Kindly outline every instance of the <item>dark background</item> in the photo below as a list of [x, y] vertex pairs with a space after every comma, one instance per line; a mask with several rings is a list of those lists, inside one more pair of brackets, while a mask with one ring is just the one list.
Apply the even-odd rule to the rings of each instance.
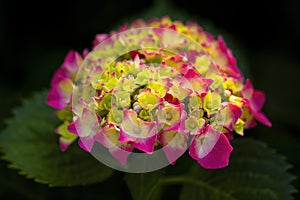
[[[300, 42], [300, 7], [296, 0], [288, 0], [269, 3], [265, 1], [254, 1], [235, 4], [224, 1], [218, 3], [214, 1], [178, 0], [174, 1], [170, 4], [151, 0], [136, 0], [122, 1], [116, 0], [94, 1], [81, 1], [77, 0], [55, 1], [2, 1], [0, 3], [0, 46], [1, 50], [0, 87], [0, 103], [1, 107], [0, 118], [0, 129], [5, 127], [4, 119], [12, 116], [11, 109], [20, 104], [25, 97], [30, 97], [34, 92], [49, 88], [49, 83], [54, 72], [63, 61], [65, 55], [71, 48], [81, 52], [85, 48], [90, 47], [96, 33], [105, 33], [116, 28], [123, 23], [139, 17], [150, 18], [156, 16], [170, 15], [177, 19], [196, 21], [206, 29], [217, 35], [222, 34], [237, 58], [244, 73], [253, 80], [255, 88], [266, 91], [267, 101], [264, 110], [273, 123], [273, 128], [266, 128], [261, 125], [245, 133], [250, 136], [265, 141], [278, 152], [286, 157], [287, 161], [293, 165], [291, 172], [300, 177], [300, 88], [300, 58], [299, 54]], [[0, 199], [11, 197], [23, 199], [50, 198], [61, 197], [65, 199], [71, 199], [94, 197], [93, 191], [97, 190], [102, 197], [110, 198], [131, 197], [121, 177], [121, 173], [116, 173], [113, 178], [102, 184], [96, 184], [88, 187], [62, 188], [49, 189], [45, 186], [26, 179], [15, 171], [6, 169], [7, 163], [0, 161]], [[298, 179], [294, 183], [295, 187], [299, 189], [300, 183]], [[116, 193], [113, 188], [124, 188]]]

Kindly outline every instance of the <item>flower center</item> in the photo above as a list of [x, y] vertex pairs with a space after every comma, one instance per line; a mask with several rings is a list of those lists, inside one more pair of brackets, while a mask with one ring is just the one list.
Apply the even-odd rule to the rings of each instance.
[[168, 121], [172, 119], [172, 115], [170, 113], [166, 113], [165, 118], [166, 116], [166, 120], [168, 120]]
[[141, 108], [138, 104], [136, 105], [134, 105], [133, 110], [138, 113], [140, 112]]
[[115, 117], [115, 121], [118, 123], [120, 123], [122, 121], [121, 117]]
[[189, 124], [189, 126], [192, 130], [193, 129], [196, 127], [196, 124], [192, 122], [192, 123]]

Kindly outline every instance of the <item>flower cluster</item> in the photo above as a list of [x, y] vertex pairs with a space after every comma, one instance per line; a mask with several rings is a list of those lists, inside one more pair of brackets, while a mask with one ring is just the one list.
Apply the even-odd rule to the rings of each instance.
[[[243, 136], [245, 129], [254, 127], [258, 121], [270, 127], [272, 125], [265, 115], [261, 112], [265, 99], [264, 93], [254, 89], [249, 79], [245, 81], [239, 69], [232, 53], [227, 47], [222, 37], [215, 38], [196, 24], [192, 23], [183, 24], [179, 21], [172, 21], [166, 17], [149, 21], [137, 20], [130, 26], [123, 26], [118, 31], [107, 34], [98, 34], [93, 44], [94, 48], [115, 34], [129, 30], [147, 27], [159, 28], [153, 30], [155, 37], [163, 37], [164, 30], [171, 30], [184, 35], [191, 40], [196, 42], [201, 48], [201, 54], [194, 49], [185, 48], [184, 42], [176, 47], [181, 53], [170, 53], [162, 48], [154, 49], [149, 48], [132, 50], [121, 56], [105, 67], [99, 64], [92, 66], [86, 79], [95, 91], [88, 102], [84, 99], [76, 99], [77, 106], [72, 105], [73, 92], [77, 90], [76, 77], [84, 59], [88, 54], [87, 50], [81, 55], [73, 50], [68, 53], [63, 64], [56, 72], [51, 83], [51, 88], [46, 103], [56, 109], [57, 116], [64, 122], [55, 130], [60, 136], [60, 147], [63, 152], [77, 139], [80, 147], [89, 152], [91, 151], [95, 142], [102, 144], [120, 163], [125, 164], [129, 155], [133, 151], [139, 151], [149, 154], [162, 147], [168, 161], [172, 163], [189, 148], [189, 155], [205, 168], [219, 168], [227, 166], [232, 147], [229, 142], [233, 137], [233, 132]], [[143, 36], [140, 41], [151, 43], [153, 37], [147, 38]]]

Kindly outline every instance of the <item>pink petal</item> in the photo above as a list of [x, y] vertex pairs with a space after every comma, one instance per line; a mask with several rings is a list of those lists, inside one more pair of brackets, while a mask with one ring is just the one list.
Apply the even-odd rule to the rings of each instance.
[[95, 141], [99, 142], [100, 143], [105, 147], [110, 149], [113, 148], [117, 147], [119, 145], [118, 143], [118, 139], [120, 134], [119, 131], [117, 131], [113, 125], [108, 125], [106, 126], [99, 131], [101, 132], [96, 133], [94, 137]]
[[263, 124], [269, 127], [273, 126], [272, 125], [272, 124], [268, 118], [261, 112], [255, 112], [254, 115], [255, 119], [262, 123]]
[[[117, 142], [118, 143], [114, 143], [114, 141], [111, 141], [111, 137], [112, 139], [116, 139], [119, 137], [119, 133], [118, 131], [109, 131], [109, 129], [112, 130], [111, 129], [115, 130], [113, 126], [111, 125], [107, 125], [109, 126], [106, 126], [98, 133], [94, 136], [95, 141], [99, 142], [100, 143], [105, 147], [108, 148], [108, 149], [112, 156], [116, 158], [121, 164], [126, 164], [126, 162], [127, 158], [133, 149], [132, 145], [131, 145], [128, 143], [125, 144]], [[107, 135], [109, 134], [114, 134], [112, 135]]]
[[121, 125], [120, 133], [119, 142], [132, 142], [132, 146], [140, 150], [150, 154], [152, 153], [154, 149], [154, 145], [157, 137], [157, 132], [156, 123], [154, 122], [148, 122], [137, 118], [137, 114], [133, 111], [124, 109], [124, 118]]
[[232, 132], [225, 132], [224, 134], [227, 138], [229, 140], [233, 140], [234, 138]]
[[157, 138], [157, 134], [151, 135], [153, 134], [148, 134], [153, 136], [140, 138], [134, 137], [133, 137], [127, 134], [121, 129], [120, 133], [119, 142], [132, 142], [132, 146], [144, 152], [149, 154], [153, 153], [154, 149], [155, 142]]
[[239, 107], [231, 103], [228, 103], [222, 110], [226, 109], [227, 111], [226, 119], [224, 119], [224, 123], [223, 126], [229, 130], [232, 131], [234, 125], [241, 116], [242, 114], [242, 109]]
[[125, 164], [126, 164], [127, 159], [133, 149], [133, 148], [126, 150], [122, 148], [118, 147], [110, 149], [109, 150], [109, 151], [113, 157], [115, 157], [120, 163], [124, 165]]
[[143, 139], [139, 139], [135, 141], [132, 145], [133, 147], [138, 149], [146, 153], [151, 154], [153, 153], [155, 144], [157, 137], [157, 135], [154, 135], [151, 137]]
[[199, 77], [199, 79], [202, 78], [199, 73], [198, 73], [193, 69], [189, 69], [188, 71], [184, 76], [184, 78], [188, 79], [188, 80], [196, 78], [198, 79]]
[[265, 102], [265, 96], [264, 92], [257, 90], [256, 89], [253, 93], [251, 100], [250, 99], [251, 103], [252, 109], [256, 111], [260, 111], [262, 108]]
[[243, 97], [248, 99], [251, 100], [252, 98], [253, 93], [254, 91], [253, 86], [250, 80], [248, 79], [247, 79], [243, 89], [242, 91], [242, 95]]
[[70, 129], [74, 132], [76, 132], [75, 135], [76, 133], [79, 137], [84, 138], [88, 137], [97, 133], [100, 128], [98, 120], [98, 117], [94, 114], [93, 114], [86, 108], [84, 108], [83, 111], [82, 115], [77, 118], [74, 123], [76, 131], [73, 131], [74, 129], [73, 125], [70, 125]]
[[257, 124], [255, 120], [253, 119], [255, 118], [250, 118], [252, 119], [247, 119], [244, 126], [245, 129], [249, 129], [254, 128]]
[[253, 109], [252, 111], [251, 106], [249, 100], [246, 99], [243, 110], [243, 115], [241, 119], [245, 122], [244, 128], [247, 129], [249, 129], [255, 127], [257, 124], [254, 118], [253, 113]]
[[229, 158], [231, 153], [233, 149], [229, 142], [227, 138], [224, 134], [221, 134], [219, 139], [212, 150], [207, 156], [203, 158], [198, 160], [198, 162], [202, 167], [210, 169], [221, 168], [228, 166], [229, 162]]
[[158, 37], [159, 38], [162, 40], [163, 36], [164, 29], [157, 27], [153, 27], [152, 30]]
[[82, 58], [80, 54], [75, 51], [71, 50], [71, 52], [70, 50], [65, 58], [63, 65], [63, 67], [67, 69], [69, 73], [70, 77], [71, 77], [75, 76], [82, 62]]
[[75, 139], [71, 139], [70, 141], [70, 139], [66, 139], [62, 137], [59, 138], [59, 143], [61, 151], [64, 151], [62, 152], [66, 151], [69, 146], [73, 143]]
[[186, 133], [174, 131], [167, 131], [160, 134], [160, 138], [159, 139], [163, 146], [163, 151], [164, 151], [169, 162], [169, 163], [174, 164], [177, 159], [186, 151], [187, 147], [187, 140], [188, 136]]
[[108, 34], [97, 34], [94, 41], [93, 42], [93, 47], [95, 47], [99, 44], [110, 37], [109, 36]]
[[195, 63], [196, 58], [200, 56], [200, 55], [199, 51], [193, 50], [189, 50], [187, 53], [187, 58], [191, 63]]
[[126, 131], [125, 133], [121, 127], [120, 132], [119, 142], [134, 142], [138, 139], [135, 137], [131, 137], [130, 135], [126, 134]]
[[219, 36], [218, 38], [218, 42], [221, 52], [226, 56], [228, 64], [226, 65], [228, 66], [222, 66], [220, 67], [222, 71], [226, 73], [230, 76], [234, 77], [240, 80], [243, 80], [243, 77], [239, 69], [236, 64], [237, 63], [236, 60], [231, 51], [227, 46], [222, 36]]
[[242, 114], [242, 109], [239, 107], [231, 103], [229, 103], [229, 106], [231, 110], [233, 119], [233, 123], [234, 125], [241, 116]]
[[48, 94], [48, 96], [46, 100], [46, 103], [50, 106], [56, 109], [64, 109], [67, 105], [68, 100], [70, 100], [66, 97], [68, 96], [64, 96], [55, 88], [51, 88]]
[[245, 121], [245, 128], [248, 129], [255, 127], [257, 123], [256, 124], [255, 119], [265, 125], [271, 128], [272, 124], [269, 120], [263, 113], [258, 110], [258, 111], [254, 109], [253, 108], [249, 101], [246, 101], [246, 103], [244, 108], [246, 111], [247, 109], [251, 116], [249, 117], [251, 118], [246, 118], [242, 119]]
[[67, 128], [69, 132], [73, 133], [77, 135], [78, 135], [78, 133], [76, 129], [75, 122], [73, 122], [69, 124]]
[[173, 148], [169, 146], [167, 146], [163, 148], [164, 151], [169, 163], [171, 164], [175, 164], [176, 160], [182, 155], [185, 153], [186, 149], [186, 147], [178, 148]]
[[80, 147], [81, 148], [88, 152], [91, 152], [92, 148], [94, 144], [94, 140], [93, 136], [89, 136], [91, 137], [81, 138], [78, 140], [78, 143]]
[[229, 161], [229, 157], [232, 150], [233, 149], [225, 135], [215, 130], [208, 125], [205, 130], [203, 134], [195, 136], [191, 144], [189, 149], [189, 153], [191, 157], [198, 161], [198, 162], [202, 167], [212, 169], [217, 168], [221, 168], [227, 166]]
[[[71, 80], [67, 78], [62, 77], [58, 77], [56, 81], [57, 81], [51, 88], [48, 94], [48, 96], [46, 100], [46, 103], [50, 106], [57, 109], [63, 109], [70, 103], [71, 99], [71, 95], [72, 91], [66, 91], [73, 87], [73, 84]], [[65, 91], [64, 88], [67, 88]]]
[[200, 94], [208, 92], [208, 90], [213, 81], [212, 79], [202, 78], [194, 69], [190, 69], [184, 76], [184, 78], [181, 83], [181, 85], [185, 88], [187, 88], [193, 90], [195, 93]]
[[69, 78], [68, 75], [68, 73], [66, 69], [61, 67], [54, 73], [54, 75], [51, 81], [51, 87], [53, 87], [57, 85], [61, 79], [62, 78]]
[[[183, 131], [185, 128], [185, 122], [187, 114], [185, 110], [184, 112], [184, 104], [169, 104], [176, 109], [179, 114], [180, 118], [173, 124], [170, 127], [164, 128], [164, 131], [176, 130], [177, 131]], [[164, 121], [158, 120], [158, 124], [165, 124], [166, 121]], [[164, 106], [159, 106], [159, 110], [161, 110], [163, 107]]]
[[123, 25], [119, 28], [117, 32], [119, 33], [127, 30], [128, 29], [128, 25], [126, 24]]
[[146, 22], [145, 21], [141, 19], [139, 19], [135, 20], [133, 23], [132, 21], [131, 27], [138, 28], [143, 27], [147, 24], [145, 24]]

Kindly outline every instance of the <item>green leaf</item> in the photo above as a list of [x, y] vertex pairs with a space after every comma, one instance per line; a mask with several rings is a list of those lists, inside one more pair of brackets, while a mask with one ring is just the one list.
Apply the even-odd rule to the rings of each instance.
[[[218, 170], [205, 170], [197, 166], [193, 166], [189, 171], [188, 177], [192, 177], [191, 182], [185, 184], [181, 192], [180, 199], [199, 199], [203, 198], [208, 199], [220, 199], [224, 200], [245, 199], [286, 199], [292, 199], [291, 193], [296, 192], [290, 182], [295, 178], [287, 172], [290, 166], [286, 163], [282, 157], [278, 155], [264, 143], [249, 139], [243, 138], [233, 142], [234, 149], [229, 167]], [[203, 187], [197, 183], [204, 183]]]
[[[173, 175], [161, 175], [157, 172], [153, 173], [148, 173], [144, 175], [127, 175], [126, 180], [133, 197], [135, 200], [146, 199], [151, 199], [154, 194], [161, 189], [162, 186], [175, 185], [182, 184], [183, 186], [178, 199], [204, 199], [208, 200], [213, 199], [231, 200], [246, 199], [264, 199], [268, 200], [275, 199], [292, 199], [292, 194], [296, 189], [290, 184], [294, 177], [286, 171], [291, 167], [285, 161], [282, 157], [277, 154], [264, 143], [250, 139], [244, 138], [233, 141], [234, 150], [232, 154], [229, 166], [227, 168], [211, 170], [204, 169], [195, 163], [190, 167], [185, 163], [178, 163], [184, 160], [179, 160], [175, 165], [185, 165], [186, 167], [182, 174], [167, 173]], [[169, 166], [167, 169], [172, 170]], [[170, 194], [165, 195], [170, 196]]]
[[162, 178], [163, 174], [159, 172], [153, 172], [149, 173], [131, 174], [130, 173], [126, 174], [124, 178], [129, 188], [131, 193], [134, 200], [141, 200], [150, 199], [151, 196], [155, 189], [157, 189], [156, 186], [160, 179]]
[[103, 165], [89, 154], [78, 148], [77, 144], [72, 145], [66, 152], [61, 152], [58, 143], [58, 135], [53, 132], [60, 122], [54, 114], [54, 110], [47, 106], [45, 103], [47, 92], [40, 92], [31, 99], [25, 102], [23, 106], [14, 110], [14, 118], [9, 120], [6, 129], [0, 135], [0, 149], [4, 154], [3, 158], [11, 163], [9, 167], [19, 170], [19, 173], [38, 182], [47, 184], [51, 186], [66, 186], [85, 185], [106, 180], [112, 175], [113, 170]]

